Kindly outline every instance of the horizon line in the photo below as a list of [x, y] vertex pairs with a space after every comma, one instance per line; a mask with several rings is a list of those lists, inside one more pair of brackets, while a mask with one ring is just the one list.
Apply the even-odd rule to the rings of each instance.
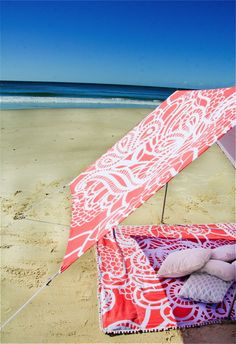
[[53, 83], [57, 84], [61, 83], [70, 84], [97, 85], [102, 85], [117, 86], [121, 86], [140, 87], [159, 88], [163, 88], [181, 90], [189, 90], [200, 89], [191, 87], [187, 88], [183, 87], [171, 86], [159, 86], [140, 84], [125, 84], [111, 83], [107, 83], [89, 82], [85, 82], [65, 81], [49, 81], [25, 80], [1, 80], [0, 78], [0, 82], [17, 82], [40, 83]]

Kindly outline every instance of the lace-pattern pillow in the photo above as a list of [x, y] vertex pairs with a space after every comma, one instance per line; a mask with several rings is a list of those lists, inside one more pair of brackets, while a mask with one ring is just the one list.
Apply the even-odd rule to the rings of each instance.
[[209, 275], [206, 273], [199, 273], [197, 272], [192, 274], [184, 284], [181, 289], [178, 296], [184, 298], [190, 299], [194, 301], [202, 302], [207, 303], [217, 303], [222, 302], [227, 291], [232, 284], [232, 282], [227, 282], [214, 276]]

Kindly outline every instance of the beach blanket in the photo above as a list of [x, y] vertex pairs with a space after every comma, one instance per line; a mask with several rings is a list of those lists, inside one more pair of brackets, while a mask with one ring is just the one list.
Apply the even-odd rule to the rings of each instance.
[[235, 320], [236, 306], [230, 311], [233, 299], [235, 283], [230, 287], [222, 303], [218, 304], [209, 304], [182, 299], [177, 295], [186, 278], [158, 278], [156, 274], [161, 264], [170, 252], [196, 247], [213, 248], [227, 244], [236, 243], [236, 226], [232, 224], [209, 224], [207, 225], [186, 225], [136, 226], [117, 226], [97, 242], [97, 257], [99, 277], [98, 293], [100, 309], [100, 323], [102, 331], [106, 333], [125, 333], [143, 331], [153, 331], [166, 330], [172, 328], [181, 328], [199, 326], [219, 322], [229, 317]]

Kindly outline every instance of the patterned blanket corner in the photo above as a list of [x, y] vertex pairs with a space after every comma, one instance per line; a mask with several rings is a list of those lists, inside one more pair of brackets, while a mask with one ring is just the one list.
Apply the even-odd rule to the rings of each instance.
[[98, 271], [99, 275], [98, 294], [100, 309], [100, 323], [102, 331], [106, 333], [124, 333], [158, 331], [171, 329], [201, 326], [207, 324], [218, 323], [226, 319], [236, 319], [236, 304], [230, 312], [235, 287], [235, 283], [230, 287], [222, 303], [218, 304], [208, 304], [181, 299], [177, 295], [186, 278], [166, 278], [159, 279], [156, 274], [161, 264], [170, 252], [196, 247], [207, 247], [214, 248], [222, 245], [236, 242], [236, 226], [232, 224], [210, 224], [208, 225], [183, 225], [173, 226], [169, 225], [155, 226], [116, 226], [112, 232], [100, 239], [97, 245]]

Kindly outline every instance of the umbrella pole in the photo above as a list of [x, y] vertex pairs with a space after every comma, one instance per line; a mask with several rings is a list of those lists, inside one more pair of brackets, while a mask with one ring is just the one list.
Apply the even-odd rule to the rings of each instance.
[[231, 319], [230, 316], [231, 313], [235, 302], [236, 300], [236, 287], [234, 290], [232, 302], [230, 307], [227, 319], [230, 320]]
[[165, 187], [165, 191], [162, 210], [161, 220], [161, 224], [164, 224], [164, 215], [166, 202], [168, 187], [168, 183], [166, 183]]
[[57, 272], [49, 278], [47, 282], [34, 293], [22, 306], [9, 318], [0, 326], [0, 331], [2, 331], [4, 327], [18, 315], [33, 299], [46, 287], [49, 286], [49, 285], [52, 281], [60, 272], [59, 271]]

